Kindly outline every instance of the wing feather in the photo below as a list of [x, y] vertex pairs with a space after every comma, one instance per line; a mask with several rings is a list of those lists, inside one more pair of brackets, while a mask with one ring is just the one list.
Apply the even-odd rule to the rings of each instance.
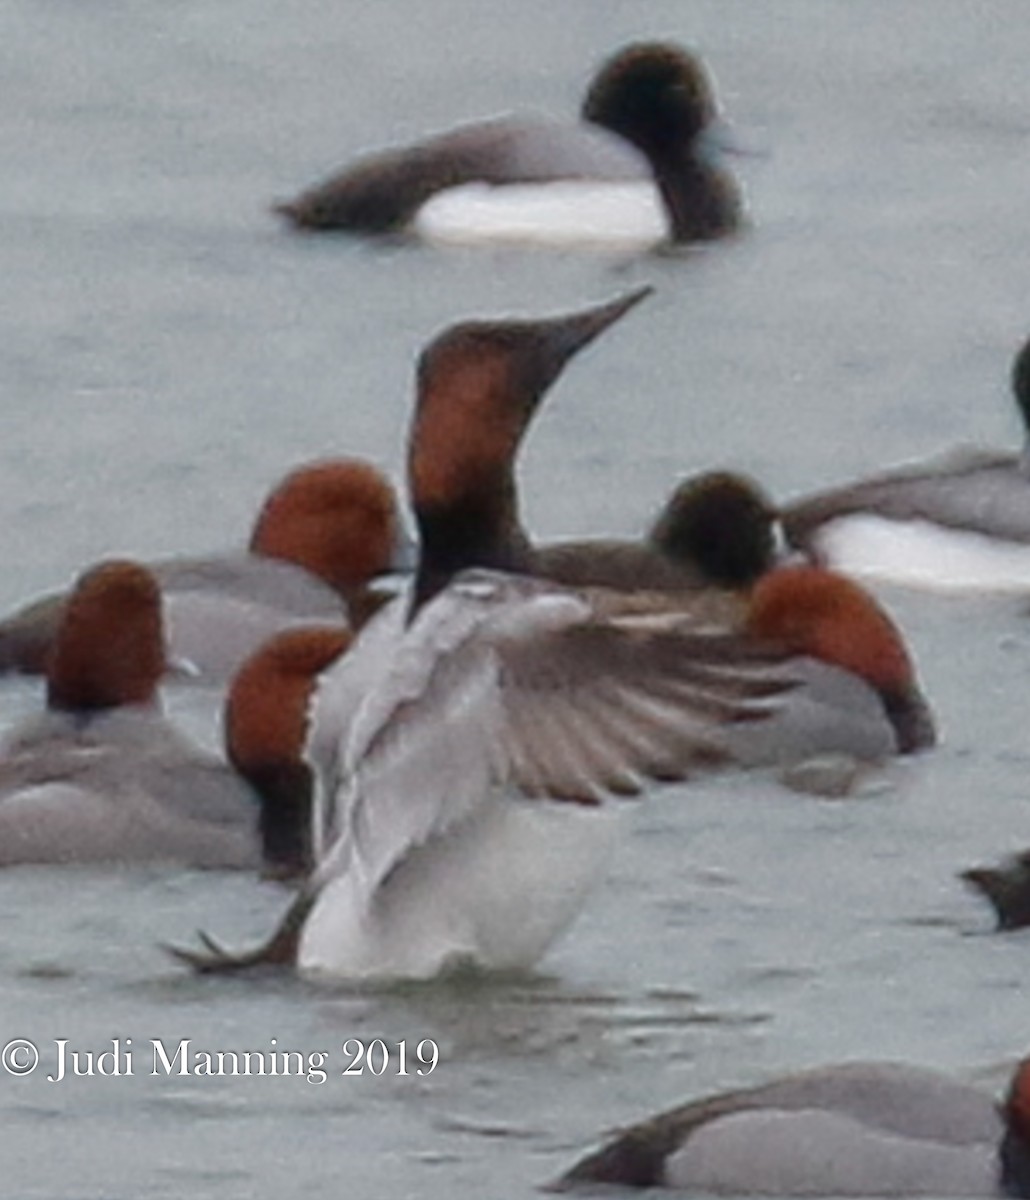
[[621, 612], [609, 595], [600, 605], [588, 594], [560, 589], [542, 581], [487, 572], [467, 572], [400, 633], [394, 618], [395, 641], [384, 663], [384, 638], [376, 638], [366, 652], [364, 636], [344, 662], [344, 677], [325, 691], [367, 675], [366, 653], [379, 654], [376, 682], [351, 709], [350, 722], [334, 753], [333, 844], [317, 872], [322, 881], [344, 870], [360, 871], [369, 896], [402, 857], [487, 804], [511, 802], [505, 791], [513, 788], [524, 796], [596, 804], [610, 796], [637, 796], [650, 780], [671, 781], [726, 757], [718, 730], [743, 721], [763, 720], [778, 693], [795, 685], [773, 669], [784, 657], [777, 647], [755, 647], [707, 618], [700, 631], [688, 613]]

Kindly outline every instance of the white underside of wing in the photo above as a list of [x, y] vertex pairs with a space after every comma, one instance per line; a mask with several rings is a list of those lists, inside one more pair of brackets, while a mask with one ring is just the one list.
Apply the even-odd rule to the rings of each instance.
[[[569, 594], [546, 592], [509, 603], [506, 583], [495, 584], [486, 573], [469, 577], [424, 610], [410, 629], [387, 610], [357, 644], [358, 655], [324, 679], [317, 710], [323, 727], [308, 749], [323, 766], [332, 759], [325, 722], [332, 713], [347, 717], [337, 734], [329, 828], [332, 840], [316, 871], [323, 888], [304, 929], [298, 964], [305, 973], [347, 978], [428, 977], [455, 961], [467, 959], [489, 968], [530, 967], [572, 920], [606, 861], [619, 817], [606, 807], [526, 799], [510, 790], [503, 746], [504, 722], [496, 662], [483, 628], [493, 626], [509, 633], [564, 625], [584, 612], [583, 602]], [[378, 679], [354, 703], [353, 683], [363, 681], [369, 658], [378, 658]]]
[[621, 252], [650, 248], [668, 238], [668, 221], [654, 185], [648, 181], [564, 181], [541, 184], [517, 184], [498, 186], [471, 184], [434, 195], [417, 213], [412, 228], [421, 237], [432, 242], [473, 244], [508, 243], [591, 249]]
[[859, 513], [828, 522], [818, 533], [817, 544], [819, 555], [835, 567], [860, 576], [928, 589], [1015, 591], [1030, 590], [1030, 545], [1007, 542], [976, 533], [945, 528], [928, 521], [898, 521]]
[[[382, 614], [320, 686], [317, 729], [308, 746], [327, 798], [324, 843], [314, 877], [320, 893], [305, 927], [299, 962], [304, 971], [346, 977], [425, 976], [462, 957], [489, 967], [526, 967], [537, 959], [578, 910], [611, 838], [613, 795], [634, 794], [648, 777], [673, 778], [716, 755], [735, 726], [723, 724], [724, 703], [733, 715], [738, 685], [732, 668], [720, 683], [721, 659], [701, 679], [673, 677], [679, 659], [661, 663], [639, 643], [651, 620], [600, 614], [588, 596], [525, 577], [469, 571], [405, 624], [406, 598]], [[327, 728], [330, 714], [342, 723]]]

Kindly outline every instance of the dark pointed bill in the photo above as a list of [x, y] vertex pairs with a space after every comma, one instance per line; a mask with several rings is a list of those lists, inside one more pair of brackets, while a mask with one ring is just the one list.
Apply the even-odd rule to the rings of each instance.
[[546, 342], [551, 351], [562, 363], [601, 334], [654, 291], [652, 285], [643, 285], [609, 302], [577, 312], [543, 320], [536, 323], [542, 340]]

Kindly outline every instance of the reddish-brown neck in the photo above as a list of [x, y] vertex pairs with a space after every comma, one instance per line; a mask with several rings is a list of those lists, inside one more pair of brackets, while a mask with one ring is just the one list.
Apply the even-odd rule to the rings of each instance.
[[341, 627], [311, 626], [284, 631], [268, 641], [244, 663], [235, 676], [227, 697], [225, 712], [226, 752], [236, 768], [245, 775], [255, 766], [271, 761], [301, 760], [308, 730], [308, 708], [318, 675], [342, 654], [349, 644], [351, 635]]

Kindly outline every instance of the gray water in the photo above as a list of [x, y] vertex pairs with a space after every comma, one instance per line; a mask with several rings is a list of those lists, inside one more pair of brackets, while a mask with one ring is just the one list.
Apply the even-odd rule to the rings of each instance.
[[[446, 323], [471, 315], [561, 311], [651, 280], [658, 294], [570, 367], [527, 445], [522, 473], [527, 521], [538, 535], [636, 531], [681, 474], [722, 463], [752, 471], [780, 498], [961, 440], [1014, 444], [1020, 431], [1007, 394], [1008, 364], [1029, 323], [1030, 11], [1020, 0], [634, 0], [424, 2], [4, 0], [0, 7], [1, 287], [0, 342], [6, 417], [0, 447], [0, 609], [57, 584], [100, 555], [207, 551], [239, 544], [265, 488], [296, 461], [329, 453], [363, 454], [398, 472], [417, 348]], [[192, 980], [159, 950], [205, 926], [234, 943], [264, 933], [285, 901], [273, 886], [217, 874], [20, 869], [0, 875], [0, 1041], [32, 1039], [42, 1062], [28, 1078], [0, 1072], [4, 1194], [36, 1198], [366, 1196], [529, 1196], [606, 1128], [705, 1089], [756, 1081], [782, 1069], [847, 1057], [901, 1057], [995, 1085], [1029, 1044], [1027, 936], [992, 936], [986, 911], [954, 878], [958, 869], [1030, 843], [1024, 699], [1030, 674], [1030, 625], [1020, 598], [946, 599], [884, 591], [912, 644], [944, 733], [939, 752], [888, 769], [848, 803], [804, 798], [755, 775], [695, 783], [648, 797], [605, 885], [535, 977], [367, 994], [327, 993], [287, 980]], [[435, 250], [287, 236], [266, 207], [361, 150], [474, 115], [521, 108], [572, 111], [592, 65], [626, 39], [659, 34], [698, 46], [714, 69], [726, 113], [753, 154], [733, 163], [746, 184], [754, 227], [743, 239], [699, 253], [637, 261], [549, 253]], [[155, 1039], [171, 1054], [185, 1037], [196, 1051], [325, 1052], [327, 1079], [150, 1074]], [[55, 1081], [57, 1038], [81, 1050], [133, 1052], [133, 1074]], [[343, 1076], [347, 1038], [393, 1047], [384, 1075]], [[38, 702], [32, 684], [0, 690], [4, 722]], [[439, 1044], [439, 1065], [421, 1077], [410, 1054], [423, 1038]], [[175, 707], [199, 728], [203, 707], [187, 695]], [[410, 1074], [396, 1073], [403, 1039]]]

